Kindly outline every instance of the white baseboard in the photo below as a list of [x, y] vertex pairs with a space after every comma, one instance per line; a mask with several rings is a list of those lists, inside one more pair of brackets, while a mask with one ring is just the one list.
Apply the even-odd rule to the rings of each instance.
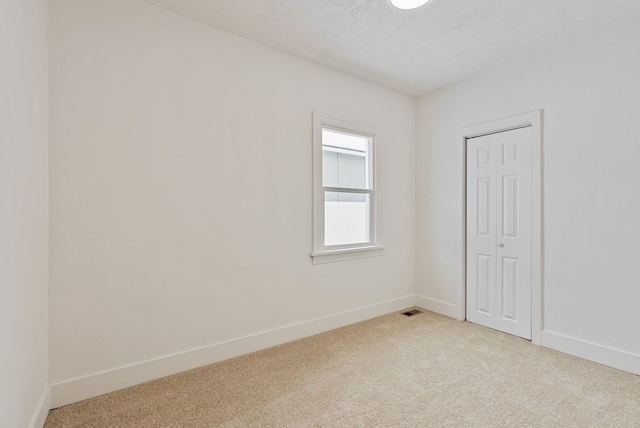
[[599, 363], [635, 374], [640, 376], [640, 355], [634, 354], [581, 340], [550, 331], [543, 330], [541, 334], [541, 345], [561, 352]]
[[51, 391], [49, 385], [45, 385], [45, 386], [33, 415], [30, 423], [28, 428], [42, 428], [44, 425], [50, 408], [51, 398]]
[[56, 383], [51, 385], [51, 409], [163, 377], [260, 350], [307, 337], [415, 306], [416, 302], [414, 294], [384, 302], [263, 332], [224, 342], [118, 368]]
[[457, 306], [454, 304], [444, 302], [434, 299], [418, 295], [416, 295], [416, 306], [433, 312], [453, 318], [457, 318]]

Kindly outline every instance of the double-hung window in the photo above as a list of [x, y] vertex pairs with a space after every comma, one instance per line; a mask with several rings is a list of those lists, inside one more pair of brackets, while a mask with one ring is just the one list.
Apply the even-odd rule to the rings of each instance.
[[334, 261], [371, 256], [380, 254], [381, 248], [376, 241], [376, 225], [375, 150], [376, 131], [369, 126], [314, 113], [313, 132], [314, 206], [314, 246], [312, 254], [314, 263]]

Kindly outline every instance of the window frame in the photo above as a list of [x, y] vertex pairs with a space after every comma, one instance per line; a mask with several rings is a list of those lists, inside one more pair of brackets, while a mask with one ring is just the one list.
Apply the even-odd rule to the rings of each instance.
[[[313, 249], [310, 255], [314, 264], [331, 262], [382, 255], [383, 247], [378, 243], [377, 224], [377, 147], [378, 133], [376, 129], [369, 125], [314, 112], [313, 117], [313, 157]], [[325, 187], [323, 181], [323, 148], [322, 133], [323, 129], [365, 137], [369, 139], [368, 156], [369, 189], [354, 189], [329, 186]], [[333, 192], [359, 193], [369, 195], [369, 241], [364, 243], [346, 244], [326, 246], [324, 243], [325, 239], [325, 195], [326, 191]]]

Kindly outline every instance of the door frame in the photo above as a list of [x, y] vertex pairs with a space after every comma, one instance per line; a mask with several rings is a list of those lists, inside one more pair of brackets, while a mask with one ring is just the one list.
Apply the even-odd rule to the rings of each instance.
[[532, 204], [532, 276], [531, 281], [532, 300], [532, 343], [540, 345], [543, 325], [542, 298], [543, 258], [542, 235], [542, 210], [543, 206], [542, 193], [542, 109], [530, 112], [487, 122], [460, 128], [457, 144], [457, 160], [456, 164], [459, 168], [456, 187], [458, 193], [456, 250], [458, 263], [457, 274], [457, 319], [461, 321], [466, 320], [466, 168], [467, 139], [530, 126], [531, 130], [532, 172], [531, 190]]

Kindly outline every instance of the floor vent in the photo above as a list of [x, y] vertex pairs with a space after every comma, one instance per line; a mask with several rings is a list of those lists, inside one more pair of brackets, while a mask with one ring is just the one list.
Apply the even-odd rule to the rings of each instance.
[[415, 309], [402, 313], [407, 316], [411, 316], [423, 313], [423, 312], [417, 309]]

